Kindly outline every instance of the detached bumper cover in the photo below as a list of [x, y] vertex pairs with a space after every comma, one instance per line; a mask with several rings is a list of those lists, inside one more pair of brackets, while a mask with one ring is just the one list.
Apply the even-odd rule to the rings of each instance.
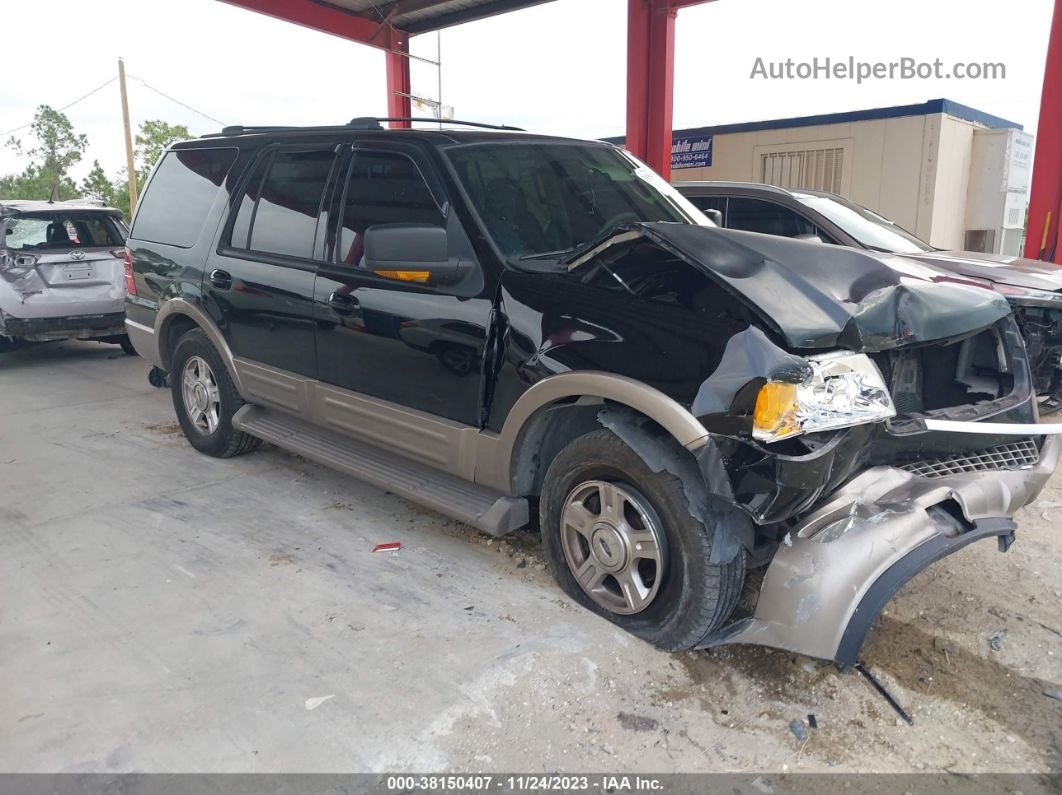
[[1062, 437], [1046, 435], [1038, 463], [1026, 469], [964, 473], [928, 479], [894, 467], [872, 467], [852, 479], [788, 535], [768, 566], [754, 614], [728, 625], [706, 644], [749, 643], [782, 648], [845, 665], [854, 664], [868, 630], [881, 609], [902, 585], [934, 562], [975, 541], [992, 537], [1002, 538], [1001, 549], [1010, 543], [1016, 526], [1010, 517], [1037, 497], [1056, 466], [1062, 449]]

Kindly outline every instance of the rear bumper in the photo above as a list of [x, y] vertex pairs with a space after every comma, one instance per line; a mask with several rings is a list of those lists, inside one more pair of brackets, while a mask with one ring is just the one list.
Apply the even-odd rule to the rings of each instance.
[[884, 466], [869, 468], [849, 481], [791, 531], [768, 566], [753, 615], [742, 618], [724, 628], [706, 644], [749, 643], [782, 648], [845, 665], [853, 665], [872, 622], [896, 591], [930, 564], [975, 541], [993, 537], [1002, 539], [1001, 549], [1008, 547], [1016, 527], [1011, 518], [1019, 509], [1035, 500], [1051, 475], [1062, 451], [1062, 436], [1046, 436], [1038, 463], [1026, 469], [964, 473], [938, 477], [923, 477], [901, 469]]
[[32, 341], [39, 341], [75, 338], [82, 339], [91, 339], [125, 335], [124, 312], [99, 314], [52, 317], [19, 318], [8, 315], [0, 315], [0, 333], [7, 336]]

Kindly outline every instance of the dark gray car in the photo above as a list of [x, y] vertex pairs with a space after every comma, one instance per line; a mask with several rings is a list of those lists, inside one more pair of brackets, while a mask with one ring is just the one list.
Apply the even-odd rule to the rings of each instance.
[[675, 186], [701, 210], [710, 212], [724, 227], [898, 254], [962, 276], [988, 281], [1010, 301], [1024, 337], [1035, 376], [1037, 394], [1049, 398], [1055, 408], [1062, 397], [1062, 267], [1054, 263], [978, 252], [938, 250], [877, 213], [829, 192], [808, 190], [791, 190], [758, 183], [706, 181], [679, 183]]

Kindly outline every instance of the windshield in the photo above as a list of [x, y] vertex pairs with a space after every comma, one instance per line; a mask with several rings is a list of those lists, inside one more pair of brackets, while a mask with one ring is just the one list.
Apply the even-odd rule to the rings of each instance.
[[891, 253], [908, 254], [933, 251], [932, 247], [890, 221], [863, 207], [844, 201], [838, 197], [801, 193], [794, 193], [795, 197], [803, 204], [823, 214], [863, 246], [870, 249]]
[[124, 237], [114, 218], [102, 213], [48, 213], [46, 214], [24, 215], [7, 219], [2, 226], [3, 234], [0, 246], [14, 251], [31, 251], [57, 249], [104, 247], [115, 248], [124, 246]]
[[600, 237], [619, 224], [636, 221], [714, 224], [653, 171], [627, 154], [611, 147], [573, 143], [514, 143], [502, 142], [459, 146], [446, 152], [468, 197], [499, 249], [509, 260], [557, 259]]

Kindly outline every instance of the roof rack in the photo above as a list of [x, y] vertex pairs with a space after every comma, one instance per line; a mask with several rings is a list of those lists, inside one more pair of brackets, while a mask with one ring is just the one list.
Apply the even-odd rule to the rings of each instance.
[[220, 132], [207, 134], [200, 137], [207, 138], [247, 134], [307, 130], [341, 130], [346, 129], [369, 130], [383, 130], [383, 122], [411, 122], [439, 124], [450, 126], [460, 126], [507, 131], [525, 132], [519, 127], [458, 120], [444, 120], [428, 117], [357, 117], [344, 125], [302, 127], [287, 125], [261, 126], [233, 125], [225, 126]]
[[362, 128], [358, 125], [376, 121], [376, 126], [370, 129], [382, 128], [381, 122], [413, 122], [464, 126], [487, 129], [525, 132], [524, 128], [506, 125], [500, 125], [451, 119], [440, 119], [429, 117], [360, 117], [351, 120], [347, 126]]

